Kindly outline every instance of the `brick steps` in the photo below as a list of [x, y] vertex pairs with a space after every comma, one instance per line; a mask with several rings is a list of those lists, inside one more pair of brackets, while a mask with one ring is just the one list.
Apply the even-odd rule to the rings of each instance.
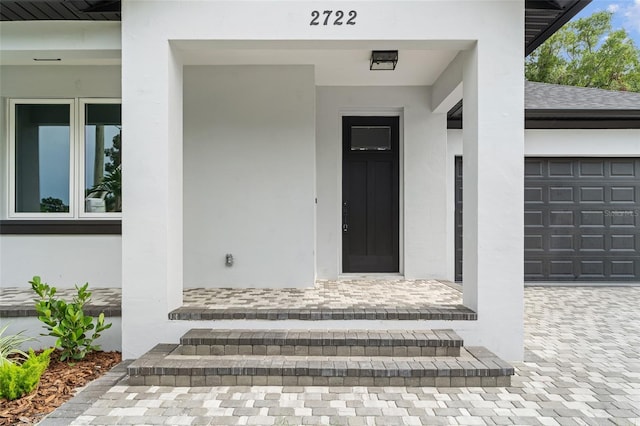
[[192, 329], [180, 339], [180, 352], [184, 355], [305, 355], [356, 356], [459, 356], [463, 340], [451, 330], [398, 331], [349, 331], [345, 330], [323, 331], [295, 330], [268, 330], [270, 331]]
[[181, 339], [181, 344], [160, 344], [128, 366], [129, 385], [203, 386], [230, 385], [370, 386], [509, 386], [513, 367], [482, 347], [462, 348], [462, 339], [451, 330], [395, 331], [314, 331], [292, 330], [215, 330], [195, 329], [186, 333]]

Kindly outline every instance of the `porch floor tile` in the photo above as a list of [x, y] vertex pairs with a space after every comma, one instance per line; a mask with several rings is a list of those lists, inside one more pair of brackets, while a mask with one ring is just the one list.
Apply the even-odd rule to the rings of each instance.
[[[31, 288], [17, 287], [4, 287], [0, 289], [0, 318], [5, 317], [28, 317], [37, 316], [34, 306], [36, 295]], [[97, 315], [101, 312], [105, 312], [105, 316], [112, 317], [121, 316], [121, 288], [89, 288], [92, 294], [91, 301], [85, 307], [85, 313], [92, 315]], [[57, 288], [56, 296], [65, 300], [71, 300], [76, 293], [76, 289], [65, 289]]]
[[185, 289], [183, 306], [169, 313], [170, 320], [182, 320], [260, 319], [267, 320], [437, 320], [474, 320], [478, 317], [473, 311], [463, 306], [460, 285], [433, 280], [386, 279], [360, 279], [318, 280], [313, 287], [296, 289], [220, 288], [197, 288]]
[[[314, 287], [294, 289], [226, 288], [188, 288], [184, 290], [183, 306], [174, 312], [174, 319], [225, 319], [253, 317], [259, 319], [436, 319], [432, 316], [452, 319], [459, 314], [466, 317], [454, 319], [474, 319], [475, 313], [462, 305], [461, 287], [456, 284], [434, 280], [411, 280], [387, 278], [364, 279], [318, 280]], [[35, 316], [34, 303], [34, 294], [30, 288], [5, 287], [0, 289], [0, 317], [20, 317]], [[90, 314], [104, 312], [108, 316], [119, 316], [121, 312], [121, 288], [92, 288], [92, 302], [87, 307]], [[58, 289], [58, 295], [64, 298], [71, 298], [76, 291], [72, 289]]]
[[314, 287], [294, 289], [224, 288], [191, 288], [184, 291], [184, 307], [231, 308], [248, 307], [270, 309], [282, 308], [313, 309], [325, 308], [336, 309], [392, 307], [415, 308], [427, 305], [456, 305], [462, 303], [462, 294], [456, 285], [433, 280], [354, 279], [333, 281], [325, 280], [318, 280]]

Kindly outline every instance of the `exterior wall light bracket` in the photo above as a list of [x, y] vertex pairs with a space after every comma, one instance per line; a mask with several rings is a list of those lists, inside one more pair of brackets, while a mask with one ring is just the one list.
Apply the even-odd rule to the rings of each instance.
[[385, 51], [372, 51], [370, 63], [370, 70], [395, 70], [398, 60], [398, 50], [387, 50]]

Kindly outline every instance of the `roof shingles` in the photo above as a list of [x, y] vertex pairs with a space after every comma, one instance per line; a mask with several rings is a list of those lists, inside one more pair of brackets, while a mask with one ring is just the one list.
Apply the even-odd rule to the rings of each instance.
[[573, 110], [640, 110], [640, 93], [630, 92], [615, 91], [593, 88], [577, 87], [535, 82], [525, 81], [525, 108], [528, 110], [556, 110], [560, 109]]

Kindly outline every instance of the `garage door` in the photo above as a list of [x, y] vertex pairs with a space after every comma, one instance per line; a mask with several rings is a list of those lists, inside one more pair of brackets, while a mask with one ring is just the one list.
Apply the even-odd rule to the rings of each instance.
[[[638, 250], [640, 239], [637, 225], [640, 218], [640, 160], [632, 158], [527, 158], [525, 162], [525, 254], [525, 281], [600, 281], [640, 281], [640, 256]], [[456, 279], [462, 279], [462, 160], [456, 159]]]

